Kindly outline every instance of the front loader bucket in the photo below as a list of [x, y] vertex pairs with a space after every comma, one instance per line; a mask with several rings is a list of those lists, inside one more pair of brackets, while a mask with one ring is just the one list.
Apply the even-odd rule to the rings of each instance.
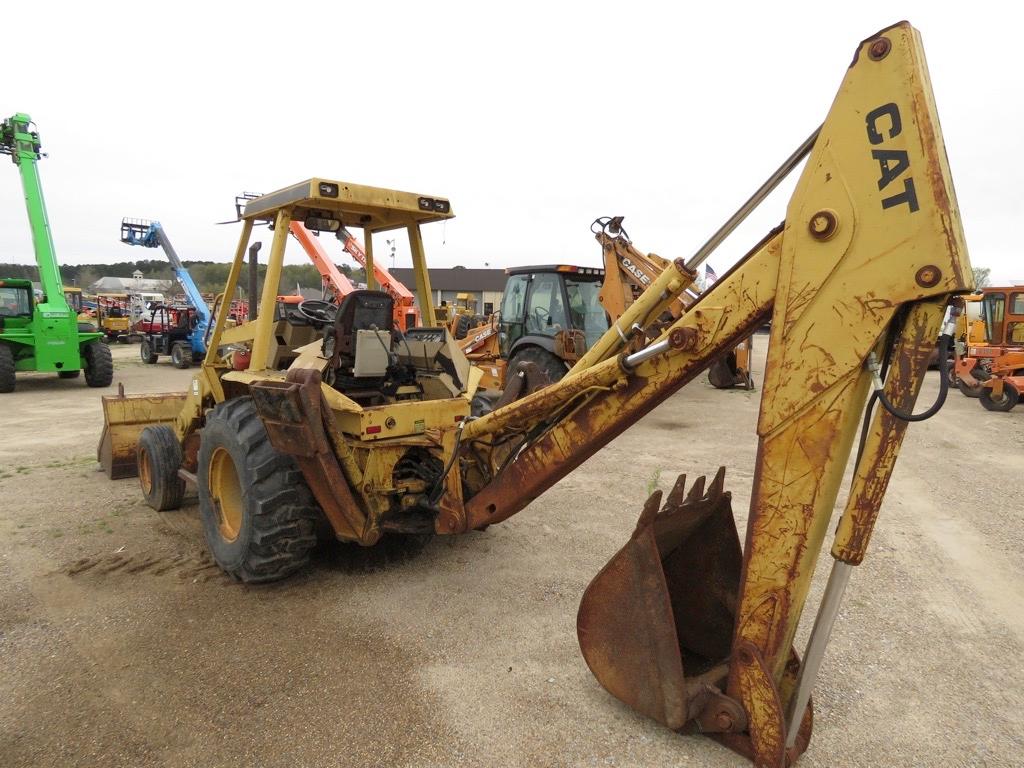
[[102, 396], [104, 424], [97, 450], [97, 458], [110, 480], [137, 476], [136, 451], [138, 438], [144, 428], [151, 425], [173, 424], [181, 411], [187, 393], [147, 394], [124, 395], [122, 388], [117, 396]]
[[[646, 503], [632, 537], [592, 581], [585, 592], [578, 612], [578, 635], [584, 658], [602, 686], [629, 706], [677, 731], [696, 719], [699, 730], [726, 730], [726, 723], [705, 723], [701, 715], [715, 697], [720, 712], [724, 698], [720, 694], [728, 669], [742, 557], [729, 494], [723, 491], [725, 468], [720, 469], [705, 494], [705, 477], [700, 477], [684, 497], [685, 475], [680, 476], [661, 509], [661, 491], [655, 492]], [[729, 730], [742, 725], [743, 711], [733, 706]]]

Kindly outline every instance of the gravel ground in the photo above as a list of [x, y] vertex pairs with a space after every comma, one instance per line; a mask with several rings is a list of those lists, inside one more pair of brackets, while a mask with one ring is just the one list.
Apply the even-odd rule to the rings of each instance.
[[[383, 568], [335, 550], [322, 553], [308, 572], [281, 584], [255, 589], [222, 576], [205, 554], [194, 497], [180, 511], [158, 514], [143, 505], [136, 480], [109, 482], [96, 466], [93, 451], [102, 423], [97, 391], [53, 377], [25, 376], [6, 404], [0, 462], [0, 766], [456, 766], [739, 766], [747, 763], [707, 739], [678, 736], [634, 714], [604, 692], [586, 669], [575, 640], [575, 608], [588, 581], [630, 534], [650, 484], [670, 487], [676, 473], [711, 473], [724, 463], [740, 526], [744, 525], [754, 458], [758, 393], [720, 392], [699, 380], [674, 397], [513, 519], [486, 532], [433, 542], [423, 553]], [[802, 766], [1020, 766], [1024, 760], [1024, 613], [1023, 607], [1024, 406], [1009, 414], [991, 414], [954, 392], [939, 417], [911, 427], [865, 564], [855, 571], [815, 693], [815, 734]], [[167, 365], [142, 366], [133, 347], [115, 347], [116, 375], [129, 392], [183, 390], [190, 374]], [[816, 576], [810, 604], [815, 606], [828, 573], [824, 566]], [[938, 380], [932, 373], [921, 402], [933, 398]]]

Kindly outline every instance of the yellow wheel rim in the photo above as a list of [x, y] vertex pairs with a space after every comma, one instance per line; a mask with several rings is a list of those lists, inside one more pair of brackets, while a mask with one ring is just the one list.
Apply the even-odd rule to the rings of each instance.
[[210, 496], [219, 514], [218, 530], [225, 541], [234, 541], [238, 536], [241, 529], [243, 516], [243, 496], [234, 462], [229, 452], [225, 448], [219, 447], [214, 450], [210, 460], [209, 473]]
[[146, 497], [151, 493], [153, 485], [152, 474], [148, 452], [145, 448], [140, 447], [138, 461], [138, 469], [141, 487]]

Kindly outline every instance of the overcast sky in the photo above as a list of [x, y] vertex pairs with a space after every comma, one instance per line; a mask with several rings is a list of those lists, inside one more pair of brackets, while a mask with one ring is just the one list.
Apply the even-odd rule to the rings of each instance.
[[[493, 266], [560, 261], [597, 265], [601, 256], [588, 227], [598, 215], [622, 215], [637, 247], [668, 257], [689, 256], [823, 119], [859, 40], [905, 17], [922, 32], [972, 261], [992, 270], [993, 281], [1024, 280], [1020, 232], [1024, 170], [1024, 91], [1019, 4], [911, 2], [801, 3], [543, 3], [412, 3], [33, 3], [26, 22], [3, 36], [4, 75], [0, 112], [32, 114], [49, 156], [40, 166], [60, 262], [109, 262], [153, 256], [117, 242], [122, 216], [159, 218], [183, 259], [230, 260], [239, 227], [212, 225], [233, 215], [233, 195], [243, 190], [267, 192], [313, 175], [448, 197], [458, 218], [424, 229], [431, 266]], [[4, 160], [0, 177], [0, 265], [33, 261], [17, 171]], [[783, 215], [788, 190], [751, 219], [710, 262], [719, 275]], [[342, 262], [341, 244], [330, 241], [327, 250]], [[306, 260], [294, 242], [287, 262]], [[405, 247], [397, 252], [396, 266], [410, 265]]]

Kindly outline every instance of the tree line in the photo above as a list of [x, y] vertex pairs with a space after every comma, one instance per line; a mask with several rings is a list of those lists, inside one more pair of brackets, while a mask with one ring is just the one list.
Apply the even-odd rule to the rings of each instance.
[[[141, 271], [145, 279], [173, 280], [173, 273], [167, 261], [145, 259], [104, 264], [61, 265], [60, 269], [63, 283], [67, 286], [77, 286], [86, 291], [100, 278], [108, 276], [130, 278], [135, 271]], [[218, 293], [224, 289], [231, 264], [221, 262], [194, 261], [183, 261], [197, 287], [204, 293]], [[283, 265], [280, 289], [290, 294], [298, 284], [304, 288], [318, 288], [321, 284], [320, 274], [312, 264]], [[17, 278], [39, 281], [38, 267], [34, 264], [1, 264], [0, 277]], [[347, 264], [337, 264], [338, 270], [355, 283], [365, 283], [365, 270], [360, 267], [354, 268]], [[266, 271], [266, 264], [260, 264], [258, 268], [261, 284]], [[248, 285], [247, 270], [240, 281], [243, 289]]]

